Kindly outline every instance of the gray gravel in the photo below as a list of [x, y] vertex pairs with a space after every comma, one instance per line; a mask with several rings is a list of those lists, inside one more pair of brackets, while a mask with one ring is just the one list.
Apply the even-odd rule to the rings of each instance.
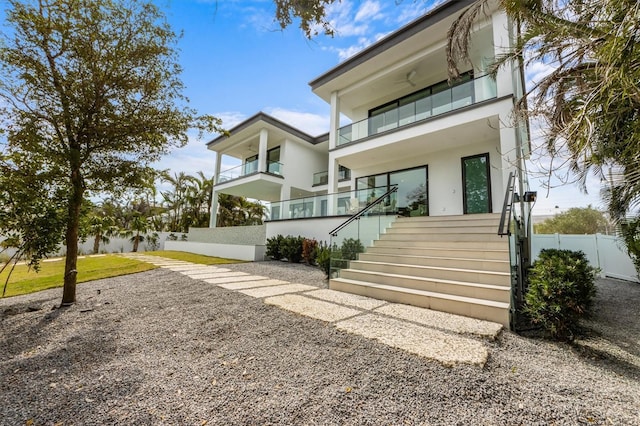
[[[78, 304], [68, 309], [54, 309], [62, 295], [60, 289], [0, 301], [0, 425], [23, 425], [32, 420], [34, 425], [139, 424], [203, 425], [208, 424], [461, 424], [640, 424], [640, 285], [610, 280], [600, 280], [597, 317], [589, 325], [593, 331], [588, 339], [569, 345], [524, 338], [505, 331], [495, 342], [488, 342], [491, 356], [484, 368], [464, 365], [449, 368], [365, 338], [340, 332], [332, 325], [284, 311], [247, 296], [210, 285], [167, 270], [157, 270], [83, 284], [78, 287]], [[271, 262], [228, 266], [232, 269], [289, 281], [326, 287], [320, 272], [308, 267]]]

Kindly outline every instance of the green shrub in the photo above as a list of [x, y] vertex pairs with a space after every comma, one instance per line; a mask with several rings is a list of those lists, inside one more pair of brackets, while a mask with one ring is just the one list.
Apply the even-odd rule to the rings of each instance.
[[342, 259], [347, 260], [357, 260], [358, 254], [364, 252], [364, 247], [361, 243], [359, 239], [348, 238], [344, 240], [341, 247]]
[[302, 250], [303, 242], [304, 238], [300, 236], [296, 237], [290, 236], [286, 236], [283, 240], [281, 244], [280, 249], [282, 257], [286, 258], [289, 262], [294, 263], [299, 263], [302, 258]]
[[326, 243], [322, 242], [318, 246], [316, 252], [317, 253], [316, 260], [317, 265], [325, 272], [327, 279], [330, 275], [331, 259], [331, 249]]
[[266, 248], [266, 255], [270, 257], [275, 260], [279, 260], [283, 258], [282, 251], [281, 252], [282, 245], [284, 238], [280, 233], [277, 236], [267, 239]]
[[640, 277], [640, 216], [633, 219], [626, 220], [620, 223], [620, 233], [623, 239], [627, 252], [634, 264], [636, 270], [636, 274]]
[[315, 239], [310, 239], [304, 238], [302, 246], [302, 258], [307, 264], [311, 265], [315, 265], [317, 255], [318, 243]]
[[567, 250], [546, 249], [541, 251], [538, 259], [533, 264], [529, 274], [529, 288], [525, 298], [525, 305], [524, 309], [534, 323], [539, 324], [554, 338], [560, 340], [572, 340], [578, 329], [579, 318], [588, 316], [596, 293], [595, 280], [598, 270], [590, 266], [584, 253]]

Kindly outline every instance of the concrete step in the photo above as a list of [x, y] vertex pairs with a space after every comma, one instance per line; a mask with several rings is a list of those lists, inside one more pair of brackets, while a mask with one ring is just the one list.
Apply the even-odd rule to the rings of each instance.
[[449, 249], [482, 250], [508, 250], [508, 240], [505, 238], [495, 241], [464, 241], [466, 242], [455, 241], [414, 240], [392, 238], [388, 239], [381, 239], [373, 241], [373, 247], [396, 247], [419, 248], [424, 248], [433, 249], [440, 248]]
[[485, 249], [477, 249], [455, 248], [435, 247], [431, 248], [425, 247], [410, 247], [400, 244], [401, 245], [379, 246], [368, 247], [366, 253], [379, 255], [431, 257], [435, 257], [471, 259], [492, 260], [509, 261], [509, 252], [505, 249], [495, 249], [491, 250]]
[[435, 216], [426, 216], [404, 217], [399, 217], [398, 221], [430, 222], [447, 222], [451, 221], [454, 222], [458, 221], [471, 222], [479, 220], [491, 220], [498, 224], [500, 219], [500, 214], [490, 213], [485, 214], [461, 215]]
[[406, 226], [410, 224], [402, 224], [405, 226], [397, 226], [395, 224], [385, 230], [387, 234], [404, 234], [408, 233], [431, 234], [476, 234], [497, 235], [497, 226], [465, 226], [467, 225], [452, 226]]
[[380, 235], [380, 240], [411, 241], [422, 241], [451, 242], [465, 243], [466, 242], [497, 242], [506, 241], [506, 239], [496, 234], [488, 234], [484, 233], [480, 234], [472, 234], [466, 233], [460, 234], [444, 233], [446, 234], [424, 233], [399, 233], [391, 232], [395, 228], [389, 228], [386, 233]]
[[[385, 284], [395, 284], [395, 281], [387, 282], [386, 275], [394, 275], [394, 279], [398, 277], [423, 278], [427, 279], [444, 280], [492, 285], [510, 288], [511, 281], [509, 272], [501, 272], [453, 268], [400, 264], [377, 262], [361, 261], [350, 261], [348, 272], [350, 278], [359, 279], [351, 275], [363, 272], [378, 274], [384, 274], [382, 278], [377, 278], [372, 282], [377, 282]], [[346, 270], [341, 270], [341, 277]], [[413, 285], [412, 282], [408, 285]]]
[[499, 225], [499, 221], [493, 219], [455, 220], [414, 220], [414, 218], [399, 218], [393, 223], [393, 227], [417, 227], [424, 228], [445, 227], [449, 228], [456, 227], [490, 227], [496, 231]]
[[374, 253], [368, 252], [366, 253], [361, 253], [358, 260], [362, 261], [379, 262], [387, 262], [397, 264], [402, 264], [451, 268], [459, 268], [510, 273], [510, 264], [508, 260], [492, 260], [473, 258], [457, 257], [412, 255], [404, 254]]
[[426, 290], [398, 287], [385, 284], [374, 283], [341, 277], [330, 280], [330, 289], [376, 298], [397, 303], [401, 303], [491, 321], [502, 324], [507, 327], [509, 326], [509, 302], [486, 300], [471, 297], [440, 293]]

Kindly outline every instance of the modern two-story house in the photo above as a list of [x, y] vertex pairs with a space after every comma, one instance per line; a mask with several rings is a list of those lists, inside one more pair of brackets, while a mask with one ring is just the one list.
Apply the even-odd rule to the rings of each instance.
[[[336, 269], [330, 284], [331, 288], [508, 323], [509, 317], [511, 274], [508, 239], [497, 235], [499, 216], [503, 209], [510, 173], [522, 174], [529, 147], [527, 128], [512, 117], [513, 103], [522, 95], [523, 73], [518, 63], [499, 70], [495, 78], [486, 73], [486, 66], [514, 41], [515, 28], [502, 11], [490, 9], [474, 29], [471, 40], [471, 60], [458, 80], [449, 81], [446, 61], [447, 29], [472, 0], [446, 2], [309, 82], [312, 91], [331, 106], [329, 133], [314, 137], [261, 112], [208, 143], [208, 148], [216, 153], [214, 200], [220, 194], [240, 195], [269, 203], [269, 219], [251, 244], [277, 234], [300, 235], [333, 242], [337, 247], [347, 238], [358, 238], [367, 250], [345, 267]], [[357, 221], [330, 237], [329, 232], [376, 201], [376, 206]], [[220, 170], [224, 156], [234, 158], [239, 165], [229, 170]], [[211, 228], [215, 228], [217, 205], [213, 202]], [[351, 123], [341, 126], [341, 118], [346, 117]]]

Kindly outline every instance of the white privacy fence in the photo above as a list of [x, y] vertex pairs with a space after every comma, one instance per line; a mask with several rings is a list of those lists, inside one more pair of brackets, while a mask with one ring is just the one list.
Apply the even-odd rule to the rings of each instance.
[[532, 261], [536, 259], [542, 249], [549, 248], [571, 250], [584, 252], [591, 265], [600, 268], [602, 276], [616, 278], [631, 281], [639, 282], [633, 263], [626, 251], [624, 244], [618, 237], [600, 234], [590, 235], [535, 234], [532, 237]]

